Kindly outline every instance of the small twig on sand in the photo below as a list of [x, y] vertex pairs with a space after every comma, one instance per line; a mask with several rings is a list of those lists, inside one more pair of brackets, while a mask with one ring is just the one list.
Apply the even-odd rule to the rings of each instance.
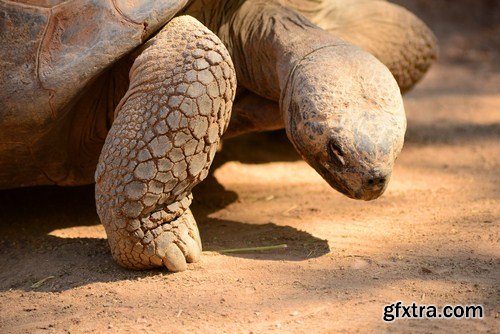
[[229, 253], [242, 252], [261, 251], [271, 250], [278, 249], [283, 249], [288, 247], [288, 245], [286, 244], [281, 244], [279, 245], [266, 246], [256, 247], [242, 248], [226, 249], [220, 250], [217, 252], [222, 253]]
[[288, 214], [292, 213], [290, 212], [298, 208], [298, 205], [294, 205], [292, 206], [286, 210], [282, 212], [283, 215], [288, 216], [290, 215]]
[[49, 276], [47, 277], [46, 277], [38, 281], [31, 285], [32, 290], [33, 289], [38, 288], [44, 284], [42, 283], [44, 283], [49, 280], [55, 278], [55, 276]]

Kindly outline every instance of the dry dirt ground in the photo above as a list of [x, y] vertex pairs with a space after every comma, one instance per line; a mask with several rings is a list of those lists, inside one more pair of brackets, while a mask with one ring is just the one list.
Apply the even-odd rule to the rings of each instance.
[[[93, 187], [65, 188], [46, 187], [0, 191], [0, 332], [152, 332], [362, 332], [499, 332], [499, 313], [500, 249], [499, 245], [500, 191], [500, 28], [496, 1], [440, 1], [400, 1], [420, 14], [437, 33], [441, 46], [441, 59], [417, 89], [405, 97], [409, 125], [405, 147], [398, 161], [389, 188], [383, 197], [370, 203], [350, 200], [331, 190], [313, 170], [300, 160], [282, 133], [252, 135], [225, 142], [223, 152], [218, 156], [213, 175], [196, 190], [194, 208], [204, 243], [203, 259], [185, 272], [173, 274], [163, 271], [132, 272], [119, 268], [112, 260], [93, 202]], [[400, 320], [390, 323], [382, 322], [383, 306], [398, 300], [426, 304], [483, 304], [487, 313], [483, 320]], [[279, 250], [226, 255], [218, 253], [220, 249], [282, 244], [289, 248]]]

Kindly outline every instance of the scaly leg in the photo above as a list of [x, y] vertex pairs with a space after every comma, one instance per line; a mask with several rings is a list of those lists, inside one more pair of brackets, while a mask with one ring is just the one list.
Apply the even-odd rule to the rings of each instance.
[[127, 268], [140, 269], [165, 266], [171, 271], [181, 271], [186, 269], [186, 262], [196, 262], [202, 249], [196, 223], [189, 208], [192, 188], [206, 177], [220, 140], [228, 124], [236, 87], [235, 72], [227, 50], [218, 38], [204, 26], [192, 17], [182, 16], [172, 20], [153, 38], [143, 46], [130, 71], [130, 87], [115, 110], [115, 119], [102, 150], [96, 173], [96, 200], [98, 213], [105, 227], [113, 256], [119, 264]]

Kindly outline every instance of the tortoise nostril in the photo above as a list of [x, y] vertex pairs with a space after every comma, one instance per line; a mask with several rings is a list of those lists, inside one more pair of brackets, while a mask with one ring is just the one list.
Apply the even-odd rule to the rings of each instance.
[[384, 177], [376, 177], [368, 180], [367, 184], [371, 187], [373, 187], [377, 186], [382, 187], [384, 186], [386, 182], [386, 178]]

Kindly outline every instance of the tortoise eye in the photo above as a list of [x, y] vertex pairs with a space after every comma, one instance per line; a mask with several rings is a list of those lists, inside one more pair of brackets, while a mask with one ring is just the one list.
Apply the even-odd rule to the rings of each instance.
[[331, 161], [339, 167], [341, 167], [345, 166], [345, 163], [344, 154], [342, 150], [339, 146], [334, 140], [330, 140], [328, 144], [328, 153]]

